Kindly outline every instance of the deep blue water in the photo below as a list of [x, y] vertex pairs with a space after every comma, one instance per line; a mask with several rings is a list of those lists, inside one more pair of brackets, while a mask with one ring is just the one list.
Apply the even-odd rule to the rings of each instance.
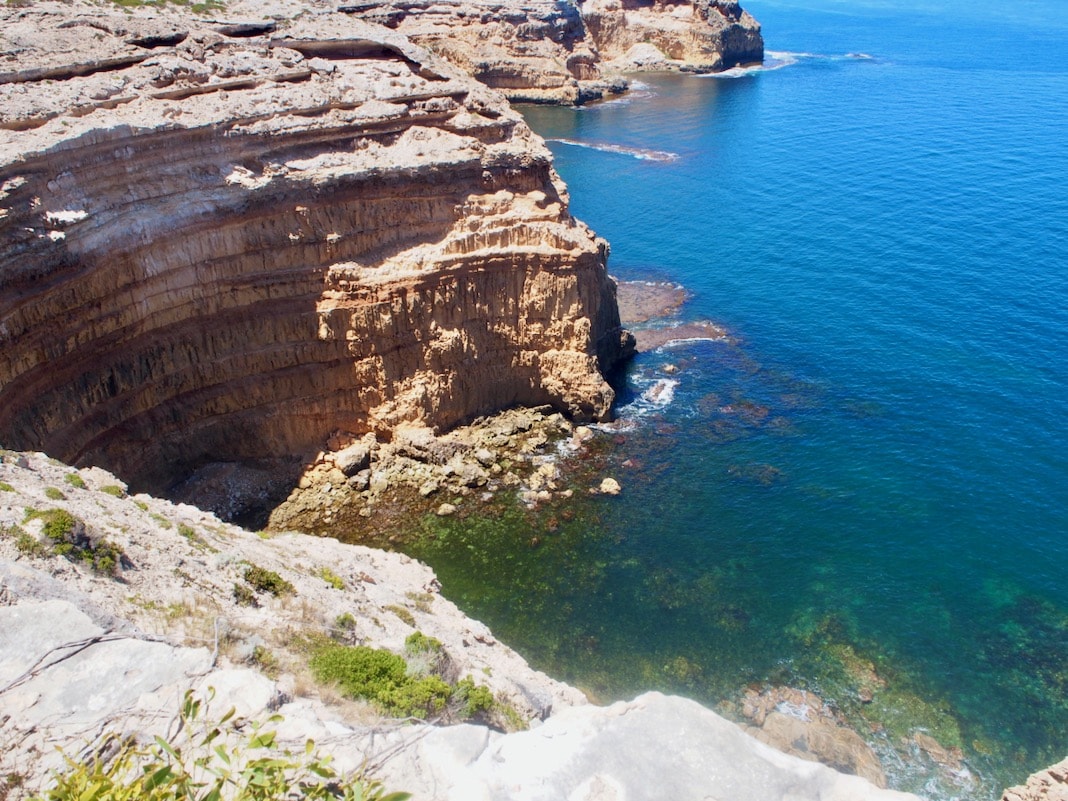
[[[880, 750], [894, 785], [939, 797], [985, 798], [1068, 753], [1068, 6], [1063, 0], [895, 2], [753, 1], [745, 5], [763, 23], [766, 44], [783, 66], [732, 77], [650, 76], [626, 99], [581, 109], [524, 108], [531, 125], [548, 140], [569, 188], [574, 213], [612, 243], [610, 271], [620, 279], [677, 282], [693, 293], [680, 317], [724, 324], [733, 342], [698, 342], [638, 356], [618, 413], [640, 425], [619, 435], [598, 468], [620, 479], [624, 494], [579, 510], [536, 550], [501, 543], [501, 525], [452, 533], [470, 547], [422, 553], [441, 573], [445, 592], [543, 668], [611, 699], [656, 686], [720, 704], [751, 682], [787, 683], [817, 688], [840, 705]], [[942, 772], [900, 739], [920, 729], [962, 748], [970, 777]], [[655, 409], [639, 397], [669, 363], [679, 367], [673, 402]], [[677, 154], [671, 162], [635, 158], [626, 148]], [[858, 701], [859, 686], [874, 681], [874, 702]]]

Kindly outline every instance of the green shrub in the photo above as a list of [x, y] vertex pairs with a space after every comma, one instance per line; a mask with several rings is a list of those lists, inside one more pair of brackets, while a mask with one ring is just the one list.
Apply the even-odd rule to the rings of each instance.
[[334, 622], [334, 628], [339, 632], [348, 634], [354, 631], [357, 625], [356, 618], [348, 611], [337, 616]]
[[408, 676], [407, 665], [403, 658], [388, 651], [361, 646], [345, 646], [331, 643], [322, 646], [313, 653], [310, 664], [313, 674], [319, 682], [337, 684], [341, 692], [348, 697], [366, 699], [376, 704], [387, 714], [399, 717], [426, 717], [440, 714], [444, 711], [452, 692], [452, 687], [437, 676], [414, 677]]
[[316, 575], [332, 587], [339, 590], [344, 590], [345, 586], [344, 581], [328, 567], [324, 566], [317, 570]]
[[126, 496], [126, 492], [120, 485], [105, 485], [99, 490], [102, 492], [118, 498], [122, 498]]
[[472, 718], [485, 716], [492, 712], [497, 706], [496, 700], [489, 688], [475, 684], [473, 678], [465, 677], [458, 682], [453, 693], [453, 701], [459, 705], [459, 713], [462, 718]]
[[50, 555], [50, 549], [36, 538], [18, 526], [12, 526], [0, 525], [0, 535], [14, 537], [16, 550], [21, 554], [28, 556], [32, 556], [45, 557]]
[[276, 597], [296, 593], [295, 587], [276, 572], [261, 567], [250, 563], [244, 573], [244, 579], [253, 589], [259, 592], [266, 592]]
[[0, 482], [0, 491], [7, 492], [11, 492], [15, 491], [13, 486], [6, 482]]
[[[125, 555], [121, 547], [104, 539], [92, 540], [87, 533], [85, 525], [82, 521], [65, 510], [53, 508], [48, 510], [39, 510], [27, 509], [24, 523], [39, 519], [43, 521], [42, 530], [46, 543], [37, 543], [37, 547], [44, 550], [44, 554], [37, 550], [32, 551], [37, 555], [44, 555], [48, 553], [64, 556], [73, 561], [81, 561], [99, 573], [113, 575], [121, 565]], [[28, 542], [33, 538], [28, 536], [26, 547], [33, 548]]]
[[87, 487], [81, 476], [77, 473], [71, 473], [65, 474], [64, 478], [67, 484], [76, 489], [86, 489]]
[[35, 519], [41, 519], [43, 523], [42, 533], [50, 540], [57, 542], [61, 542], [74, 535], [81, 521], [65, 510], [55, 509], [43, 510], [26, 509], [24, 524]]
[[65, 494], [60, 490], [58, 488], [49, 486], [45, 488], [44, 492], [47, 498], [51, 500], [65, 500], [66, 498]]
[[353, 776], [341, 776], [331, 767], [331, 758], [318, 755], [313, 741], [308, 740], [302, 753], [294, 754], [279, 747], [276, 731], [265, 728], [284, 721], [278, 714], [252, 724], [236, 718], [233, 708], [217, 722], [202, 716], [203, 703], [187, 690], [180, 711], [179, 734], [169, 741], [157, 736], [151, 744], [143, 745], [117, 734], [106, 735], [106, 742], [116, 751], [111, 758], [78, 762], [66, 756], [67, 771], [55, 777], [55, 786], [32, 801], [218, 801], [224, 797], [233, 801], [276, 801], [281, 798], [296, 801], [406, 801], [410, 796], [404, 793], [385, 793], [380, 783]]
[[251, 657], [249, 661], [256, 666], [266, 675], [271, 678], [276, 678], [279, 670], [279, 663], [277, 657], [268, 649], [260, 644], [254, 647]]

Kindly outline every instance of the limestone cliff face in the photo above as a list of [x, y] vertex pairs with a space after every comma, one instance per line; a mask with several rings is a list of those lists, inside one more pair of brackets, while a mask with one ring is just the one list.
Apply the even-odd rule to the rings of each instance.
[[355, 4], [344, 8], [351, 14], [389, 26], [453, 62], [484, 83], [505, 93], [511, 100], [531, 102], [580, 103], [624, 90], [627, 81], [619, 73], [649, 68], [712, 72], [763, 60], [763, 43], [759, 24], [733, 0], [686, 0], [676, 3], [647, 0], [522, 0], [506, 3], [494, 0], [390, 0]]
[[333, 430], [385, 432], [402, 420], [440, 428], [513, 404], [551, 404], [581, 419], [604, 417], [613, 395], [601, 374], [627, 352], [601, 242], [571, 216], [549, 152], [501, 98], [396, 34], [335, 12], [244, 24], [207, 23], [164, 11], [117, 15], [90, 5], [38, 3], [26, 9], [0, 9], [0, 51], [12, 54], [0, 79], [0, 438], [7, 447], [40, 449], [66, 461], [106, 465], [140, 488], [159, 489], [204, 461], [246, 460], [314, 452]]
[[[759, 23], [734, 0], [695, 0], [678, 4], [656, 0], [588, 0], [583, 6], [583, 15], [593, 43], [604, 59], [620, 69], [671, 67], [700, 72], [716, 72], [740, 65], [763, 61], [763, 42]], [[651, 56], [650, 47], [659, 53]]]

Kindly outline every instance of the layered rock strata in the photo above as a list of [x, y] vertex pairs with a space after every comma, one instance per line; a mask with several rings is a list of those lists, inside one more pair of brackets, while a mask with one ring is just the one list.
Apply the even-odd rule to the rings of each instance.
[[331, 431], [388, 433], [401, 421], [439, 429], [511, 405], [550, 405], [577, 419], [603, 419], [614, 395], [601, 374], [628, 353], [601, 242], [568, 212], [566, 191], [553, 169], [550, 154], [502, 98], [397, 34], [343, 14], [294, 5], [296, 17], [215, 24], [168, 11], [113, 13], [94, 5], [39, 3], [0, 11], [0, 325], [0, 442], [38, 450], [74, 463], [107, 465], [139, 488], [160, 490], [205, 462], [288, 458], [293, 463], [318, 450]]
[[503, 3], [497, 0], [390, 0], [383, 2], [356, 3], [343, 7], [351, 14], [392, 27], [453, 62], [482, 82], [521, 102], [581, 103], [624, 91], [628, 82], [621, 72], [648, 69], [679, 69], [698, 72], [716, 72], [742, 64], [760, 63], [764, 57], [760, 25], [733, 0], [686, 0], [676, 3], [653, 0], [585, 0], [581, 2], [537, 0]]
[[695, 0], [681, 3], [661, 2], [654, 0], [587, 0], [583, 6], [583, 16], [593, 44], [609, 67], [626, 70], [647, 69], [677, 69], [693, 72], [717, 72], [741, 65], [761, 63], [764, 53], [760, 24], [734, 0]]

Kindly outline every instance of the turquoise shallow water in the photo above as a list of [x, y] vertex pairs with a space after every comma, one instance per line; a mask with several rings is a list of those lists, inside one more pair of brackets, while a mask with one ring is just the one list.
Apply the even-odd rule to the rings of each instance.
[[[650, 76], [626, 99], [584, 109], [525, 108], [530, 124], [550, 141], [577, 215], [612, 243], [611, 271], [621, 279], [678, 282], [693, 294], [681, 318], [723, 323], [734, 342], [700, 342], [640, 355], [630, 370], [618, 414], [635, 422], [591, 466], [620, 478], [624, 494], [563, 510], [550, 522], [513, 518], [444, 531], [420, 552], [441, 574], [445, 592], [541, 667], [611, 699], [656, 686], [720, 704], [752, 681], [816, 687], [840, 705], [881, 752], [894, 785], [939, 797], [985, 798], [1068, 753], [1068, 5], [1058, 0], [1023, 2], [854, 3], [800, 0], [746, 4], [762, 22], [773, 68], [730, 77]], [[963, 749], [967, 771], [949, 776], [900, 739], [920, 729]], [[679, 366], [672, 402], [657, 407], [641, 397], [669, 363]], [[532, 550], [524, 526], [549, 529]], [[875, 700], [864, 705], [858, 688], [874, 680]]]

